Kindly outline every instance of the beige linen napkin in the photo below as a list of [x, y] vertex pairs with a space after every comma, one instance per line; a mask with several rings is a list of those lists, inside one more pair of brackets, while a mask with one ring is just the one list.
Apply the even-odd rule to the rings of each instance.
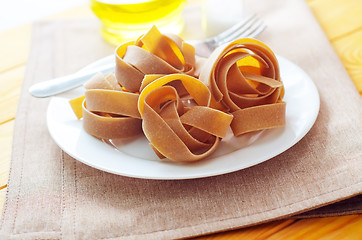
[[[113, 48], [103, 42], [93, 21], [45, 22], [34, 25], [33, 45], [16, 118], [13, 149], [7, 196], [0, 224], [0, 239], [163, 239], [187, 237], [248, 226], [294, 215], [352, 197], [362, 193], [362, 154], [361, 150], [362, 134], [362, 101], [344, 69], [304, 1], [300, 0], [286, 1], [268, 1], [249, 3], [250, 9], [263, 16], [269, 28], [259, 37], [279, 54], [295, 62], [311, 76], [318, 88], [321, 99], [320, 113], [314, 127], [299, 143], [279, 156], [256, 166], [233, 173], [201, 179], [172, 181], [137, 179], [110, 174], [87, 166], [64, 153], [52, 140], [47, 130], [45, 114], [49, 100], [32, 98], [27, 91], [33, 83], [72, 72], [99, 58], [113, 53]], [[333, 214], [335, 204], [331, 208], [323, 211]], [[360, 212], [352, 207], [351, 214]], [[320, 213], [309, 212], [312, 216]]]

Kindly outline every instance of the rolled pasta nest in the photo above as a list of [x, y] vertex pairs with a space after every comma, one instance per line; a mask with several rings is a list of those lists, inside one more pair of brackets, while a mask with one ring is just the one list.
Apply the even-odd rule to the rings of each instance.
[[286, 105], [283, 101], [284, 89], [280, 76], [278, 61], [270, 48], [260, 41], [253, 39], [239, 39], [219, 47], [206, 59], [195, 57], [195, 49], [176, 35], [161, 34], [156, 27], [152, 27], [149, 31], [134, 41], [124, 43], [117, 47], [115, 53], [115, 71], [106, 76], [98, 73], [85, 83], [85, 95], [69, 101], [78, 119], [82, 119], [84, 129], [89, 134], [100, 139], [126, 138], [144, 134], [155, 152], [159, 157], [181, 162], [194, 162], [209, 156], [216, 150], [230, 127], [235, 137], [250, 132], [285, 126], [285, 109]]

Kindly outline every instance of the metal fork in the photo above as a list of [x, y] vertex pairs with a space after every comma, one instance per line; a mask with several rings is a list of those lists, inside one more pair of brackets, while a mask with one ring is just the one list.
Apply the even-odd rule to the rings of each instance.
[[[214, 49], [223, 44], [229, 42], [238, 38], [247, 37], [253, 38], [260, 34], [266, 27], [262, 21], [255, 15], [253, 15], [236, 24], [230, 28], [216, 36], [211, 38], [199, 41], [187, 41], [195, 47], [196, 55], [203, 57], [208, 57]], [[69, 90], [82, 85], [86, 81], [96, 73], [100, 72], [105, 75], [114, 70], [115, 65], [114, 63], [106, 65], [86, 71], [77, 72], [73, 74], [57, 78], [45, 81], [35, 84], [29, 88], [29, 93], [35, 97], [43, 98], [52, 96]]]
[[242, 21], [234, 25], [228, 29], [221, 33], [213, 37], [204, 40], [196, 41], [187, 41], [195, 47], [195, 51], [197, 56], [204, 57], [209, 57], [213, 50], [214, 50], [219, 46], [226, 43], [230, 42], [238, 38], [248, 37], [253, 38], [259, 35], [266, 27], [262, 20], [260, 19], [255, 14], [246, 18]]

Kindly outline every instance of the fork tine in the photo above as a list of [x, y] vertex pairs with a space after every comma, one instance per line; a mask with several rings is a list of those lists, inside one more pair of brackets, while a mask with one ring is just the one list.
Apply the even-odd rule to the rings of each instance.
[[[237, 38], [244, 37], [251, 37], [252, 34], [260, 28], [263, 28], [264, 24], [263, 25], [263, 21], [259, 20], [254, 22], [249, 26], [247, 28], [246, 26], [242, 29], [241, 29], [233, 34], [234, 35], [231, 35], [227, 38], [224, 39], [223, 43], [232, 41], [233, 40]], [[222, 44], [221, 41], [220, 43]]]
[[251, 37], [252, 32], [253, 33], [264, 26], [263, 21], [260, 20], [256, 18], [244, 25], [239, 29], [228, 36], [224, 38], [219, 40], [220, 45], [221, 44], [232, 41], [233, 40], [237, 38], [244, 37]]
[[256, 31], [251, 32], [248, 36], [249, 38], [253, 38], [257, 37], [260, 33], [264, 31], [267, 26], [264, 24], [259, 27], [254, 30]]
[[250, 16], [242, 21], [238, 23], [237, 23], [228, 29], [214, 37], [212, 39], [217, 42], [226, 38], [231, 34], [232, 34], [236, 31], [241, 28], [245, 25], [246, 25], [255, 18], [256, 18], [256, 14], [254, 14]]
[[197, 40], [191, 41], [193, 40], [187, 41], [195, 47], [195, 53], [200, 57], [207, 57], [219, 46], [223, 44], [234, 40], [238, 38], [244, 37], [248, 37], [253, 38], [260, 34], [266, 27], [262, 20], [256, 17], [256, 13], [247, 18], [231, 27], [231, 28], [214, 37], [203, 40]]

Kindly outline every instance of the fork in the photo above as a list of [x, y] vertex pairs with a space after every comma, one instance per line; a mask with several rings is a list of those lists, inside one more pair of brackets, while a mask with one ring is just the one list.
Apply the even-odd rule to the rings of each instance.
[[195, 47], [195, 52], [197, 56], [204, 57], [208, 57], [212, 52], [214, 50], [221, 45], [232, 41], [238, 38], [247, 37], [254, 38], [260, 34], [266, 27], [262, 20], [258, 18], [256, 14], [255, 14], [246, 18], [242, 21], [234, 25], [223, 32], [213, 37], [203, 40], [198, 41], [194, 40], [186, 41]]
[[[208, 57], [214, 49], [221, 45], [236, 39], [239, 38], [248, 37], [253, 38], [257, 36], [265, 29], [266, 25], [256, 15], [252, 15], [221, 33], [211, 38], [198, 41], [194, 40], [186, 41], [195, 47], [195, 54], [200, 57]], [[86, 81], [96, 73], [99, 72], [105, 75], [111, 72], [115, 68], [115, 63], [104, 65], [90, 70], [77, 72], [73, 74], [60, 77], [45, 81], [32, 85], [29, 89], [30, 94], [35, 97], [44, 98], [59, 94], [82, 85]]]

